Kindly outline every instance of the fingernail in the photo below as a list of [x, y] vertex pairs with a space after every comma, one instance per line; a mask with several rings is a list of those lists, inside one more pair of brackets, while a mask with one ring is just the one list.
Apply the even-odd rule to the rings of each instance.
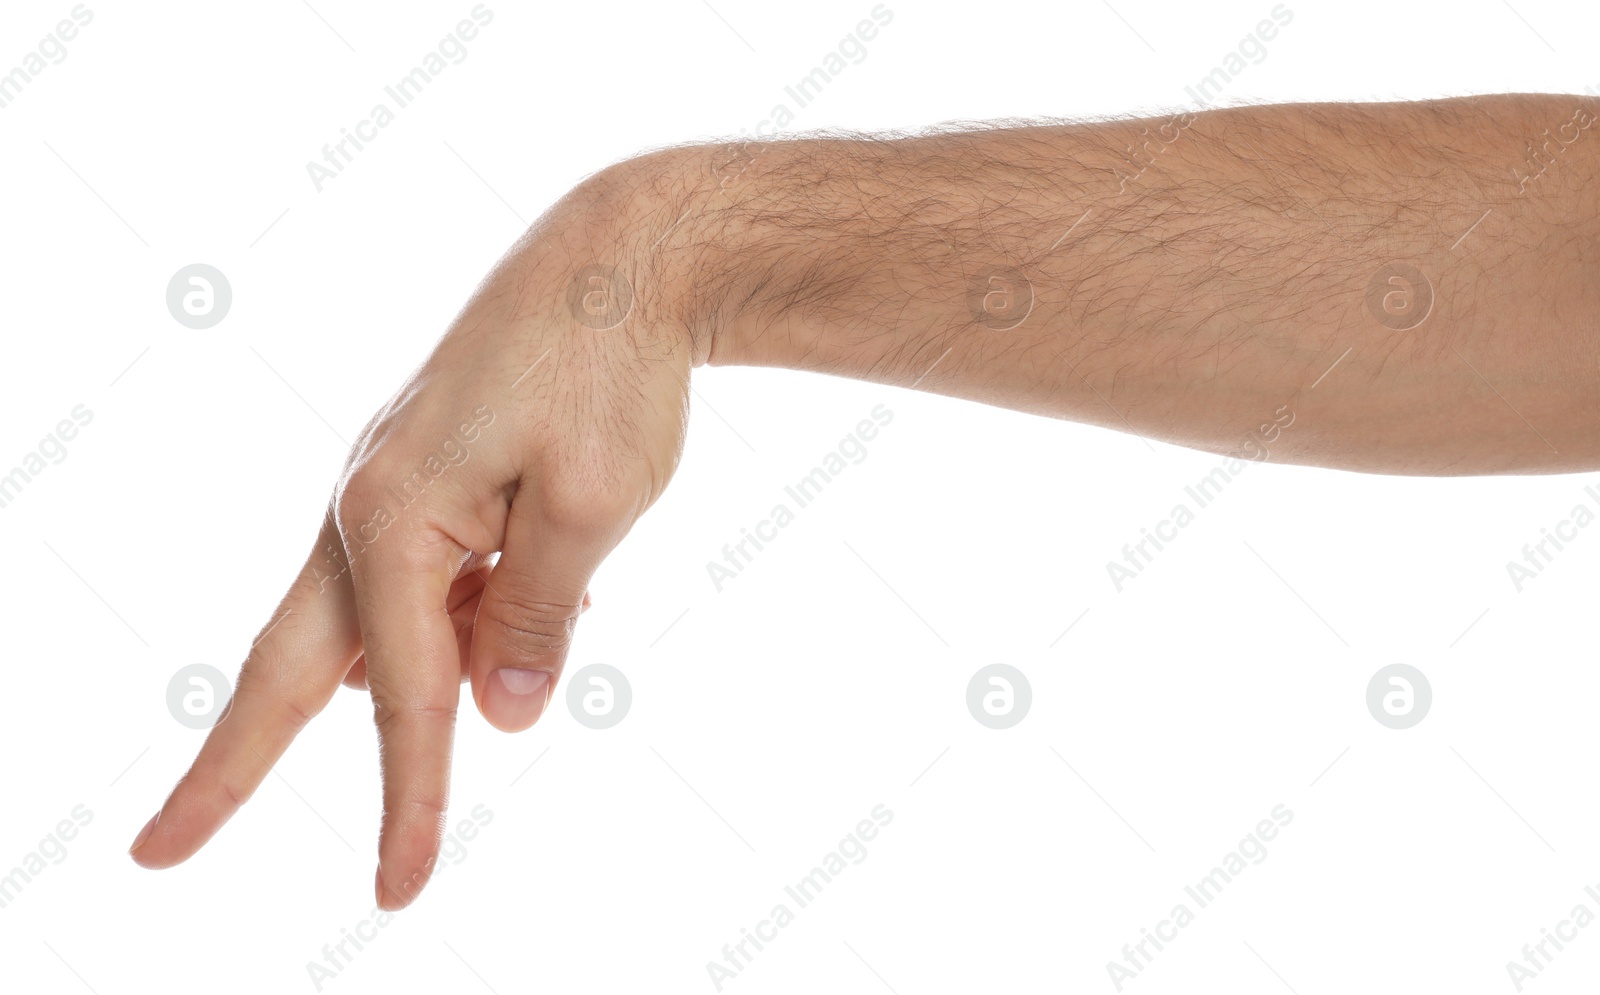
[[490, 673], [485, 692], [484, 711], [491, 723], [502, 730], [513, 731], [524, 729], [538, 719], [547, 705], [552, 676], [546, 671], [515, 668], [502, 668]]
[[388, 888], [384, 880], [381, 862], [375, 876], [375, 895], [378, 907], [386, 912], [397, 912], [409, 906], [416, 899], [420, 886], [416, 883], [420, 880], [425, 886], [427, 878], [422, 874], [414, 875], [403, 891]]
[[136, 837], [128, 851], [130, 855], [138, 851], [151, 835], [160, 818], [159, 810], [144, 826]]

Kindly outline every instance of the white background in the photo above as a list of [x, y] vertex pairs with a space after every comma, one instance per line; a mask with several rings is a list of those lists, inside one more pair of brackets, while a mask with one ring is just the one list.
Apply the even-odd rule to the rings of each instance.
[[[1115, 991], [1106, 969], [1278, 804], [1294, 821], [1126, 990], [1141, 992], [1512, 992], [1505, 966], [1600, 883], [1593, 753], [1593, 608], [1600, 530], [1588, 530], [1518, 594], [1504, 566], [1585, 498], [1586, 477], [1427, 480], [1255, 465], [1120, 594], [1105, 569], [1218, 460], [1138, 438], [922, 395], [794, 372], [700, 370], [689, 448], [673, 487], [599, 573], [568, 671], [603, 661], [629, 676], [633, 711], [606, 732], [577, 725], [561, 691], [534, 730], [509, 738], [463, 709], [450, 823], [485, 805], [491, 824], [323, 991], [715, 992], [706, 969], [880, 803], [893, 823], [724, 990], [782, 992]], [[0, 875], [19, 863], [79, 804], [94, 820], [0, 915], [0, 989], [22, 992], [313, 992], [306, 964], [371, 913], [380, 784], [368, 701], [346, 689], [293, 747], [248, 806], [190, 863], [160, 874], [137, 869], [124, 852], [202, 742], [166, 712], [166, 683], [180, 666], [205, 661], [231, 674], [306, 554], [348, 441], [429, 347], [482, 274], [534, 216], [585, 174], [642, 149], [752, 129], [872, 8], [868, 0], [530, 4], [491, 0], [494, 23], [321, 194], [304, 170], [472, 10], [472, 2], [90, 3], [95, 20], [0, 116], [6, 194], [0, 200], [0, 473], [19, 463], [76, 404], [95, 419], [0, 516], [6, 644], [0, 742]], [[889, 0], [894, 20], [794, 123], [795, 130], [912, 128], [955, 119], [1145, 113], [1191, 106], [1186, 93], [1270, 13], [1270, 1], [958, 4]], [[1415, 4], [1289, 0], [1295, 19], [1229, 88], [1229, 102], [1600, 89], [1592, 5], [1542, 0]], [[879, 403], [895, 418], [854, 465], [719, 594], [705, 568]], [[168, 278], [194, 261], [218, 266], [233, 283], [233, 311], [208, 332], [178, 326], [163, 303]], [[1395, 661], [1419, 666], [1433, 683], [1432, 713], [1407, 732], [1379, 726], [1364, 705], [1368, 679]], [[967, 714], [968, 679], [996, 661], [1024, 670], [1035, 700], [1022, 724], [997, 733]], [[9, 2], [0, 12], [0, 72], [22, 61], [73, 3]], [[1537, 992], [1575, 992], [1600, 974], [1600, 928], [1590, 927], [1536, 981]]]

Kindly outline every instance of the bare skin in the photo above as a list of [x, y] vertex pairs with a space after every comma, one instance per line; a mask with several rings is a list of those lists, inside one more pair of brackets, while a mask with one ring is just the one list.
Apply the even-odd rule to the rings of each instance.
[[1559, 96], [1506, 96], [1388, 105], [1292, 105], [1208, 111], [1150, 120], [971, 131], [895, 139], [817, 139], [666, 150], [612, 167], [578, 187], [533, 225], [477, 290], [430, 357], [364, 429], [349, 458], [309, 561], [243, 664], [231, 710], [131, 851], [143, 867], [166, 868], [193, 856], [254, 791], [300, 730], [344, 683], [370, 689], [383, 757], [384, 803], [376, 894], [386, 910], [406, 906], [427, 882], [440, 850], [461, 681], [491, 725], [511, 733], [534, 724], [555, 688], [593, 572], [670, 482], [684, 443], [691, 369], [705, 364], [787, 366], [906, 386], [1137, 433], [1210, 451], [1256, 457], [1248, 442], [1289, 409], [1296, 426], [1271, 448], [1272, 459], [1371, 472], [1418, 474], [1544, 473], [1600, 469], [1600, 100]]

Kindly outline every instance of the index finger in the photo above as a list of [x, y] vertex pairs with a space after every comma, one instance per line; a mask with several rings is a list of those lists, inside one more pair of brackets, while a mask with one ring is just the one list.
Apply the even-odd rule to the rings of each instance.
[[199, 850], [250, 797], [304, 725], [327, 705], [361, 649], [353, 592], [343, 545], [331, 512], [325, 517], [315, 548], [273, 618], [252, 647], [241, 670], [229, 709], [211, 730], [193, 764], [129, 849], [134, 861], [147, 868], [166, 868], [182, 862]]

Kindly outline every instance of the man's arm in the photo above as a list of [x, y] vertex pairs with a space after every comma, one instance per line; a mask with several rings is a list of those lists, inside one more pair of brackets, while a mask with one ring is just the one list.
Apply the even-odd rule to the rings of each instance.
[[592, 572], [669, 482], [682, 449], [691, 367], [705, 363], [789, 366], [917, 387], [1252, 457], [1389, 472], [1450, 473], [1578, 470], [1600, 466], [1597, 351], [1595, 101], [1564, 97], [1494, 97], [1420, 104], [1265, 106], [1141, 121], [979, 131], [894, 140], [830, 139], [670, 150], [610, 168], [579, 186], [536, 223], [480, 286], [432, 355], [364, 429], [345, 466], [310, 558], [244, 661], [231, 709], [132, 850], [141, 865], [165, 868], [188, 858], [234, 813], [343, 680], [370, 688], [382, 755], [385, 800], [375, 897], [386, 909], [407, 905], [427, 882], [439, 853], [461, 679], [490, 723], [513, 732], [538, 720], [560, 675]]
[[713, 364], [789, 366], [921, 388], [1229, 453], [1287, 404], [1297, 419], [1273, 459], [1361, 470], [1415, 474], [1577, 471], [1600, 464], [1600, 101], [1578, 97], [1502, 96], [1402, 104], [1303, 104], [1219, 110], [1135, 121], [989, 130], [895, 140], [811, 140], [669, 154], [661, 166], [683, 170], [690, 192], [663, 212], [689, 211], [657, 250], [694, 259], [689, 311], [705, 329], [699, 358]]

